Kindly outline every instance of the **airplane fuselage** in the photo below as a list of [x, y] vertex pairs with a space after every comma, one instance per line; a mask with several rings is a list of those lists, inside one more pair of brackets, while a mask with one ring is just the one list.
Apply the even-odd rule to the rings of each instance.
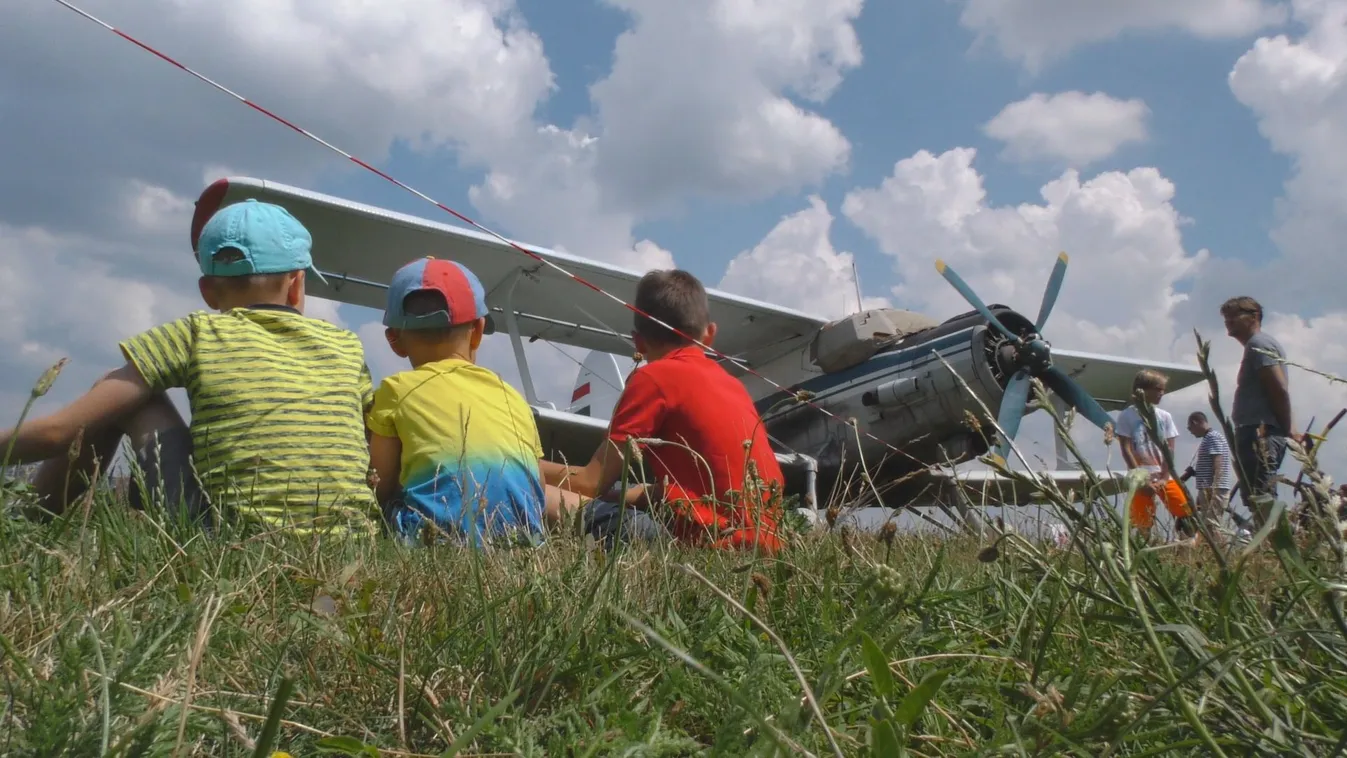
[[[1002, 335], [988, 328], [984, 318], [972, 311], [894, 343], [855, 366], [832, 374], [810, 369], [806, 347], [764, 365], [760, 372], [783, 385], [782, 375], [794, 374], [795, 381], [783, 392], [749, 374], [743, 377], [778, 452], [799, 452], [817, 459], [821, 498], [840, 474], [844, 479], [863, 469], [881, 487], [927, 466], [960, 463], [984, 453], [995, 438], [995, 429], [985, 424], [989, 414], [996, 416], [1009, 374], [996, 358]], [[1028, 320], [1004, 307], [992, 306], [996, 316], [1013, 329], [1031, 326]], [[803, 397], [835, 416], [830, 419], [795, 398]]]

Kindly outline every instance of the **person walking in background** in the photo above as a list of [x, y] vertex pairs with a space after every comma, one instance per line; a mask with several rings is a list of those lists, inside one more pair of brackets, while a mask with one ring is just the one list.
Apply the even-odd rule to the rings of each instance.
[[1197, 511], [1198, 517], [1204, 520], [1210, 530], [1214, 530], [1228, 506], [1233, 483], [1230, 448], [1223, 434], [1211, 425], [1206, 415], [1201, 411], [1194, 411], [1187, 419], [1187, 429], [1199, 442], [1193, 466], [1181, 477], [1184, 481], [1195, 476]]
[[1286, 354], [1278, 339], [1262, 331], [1263, 309], [1259, 302], [1247, 295], [1228, 299], [1220, 309], [1228, 335], [1240, 342], [1244, 349], [1235, 387], [1231, 418], [1235, 433], [1234, 456], [1244, 503], [1257, 524], [1262, 524], [1264, 513], [1254, 506], [1255, 497], [1276, 497], [1277, 475], [1285, 455], [1288, 438], [1294, 437], [1288, 373], [1284, 365]]
[[[1166, 458], [1151, 438], [1138, 404], [1133, 401], [1118, 414], [1116, 432], [1123, 458], [1129, 469], [1144, 469], [1148, 474], [1148, 480], [1134, 495], [1129, 503], [1131, 524], [1144, 534], [1149, 534], [1154, 524], [1157, 498], [1162, 501], [1175, 522], [1176, 528], [1184, 538], [1191, 538], [1194, 533], [1188, 520], [1193, 514], [1182, 488], [1171, 472]], [[1136, 374], [1133, 381], [1133, 393], [1141, 392], [1154, 412], [1158, 433], [1168, 448], [1171, 459], [1179, 432], [1170, 412], [1157, 406], [1166, 391], [1168, 379], [1164, 374], [1144, 368]]]

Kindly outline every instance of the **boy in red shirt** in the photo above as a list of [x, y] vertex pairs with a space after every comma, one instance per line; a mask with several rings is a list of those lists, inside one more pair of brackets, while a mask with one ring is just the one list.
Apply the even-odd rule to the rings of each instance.
[[[546, 483], [591, 498], [603, 496], [620, 483], [624, 448], [629, 438], [663, 440], [666, 444], [640, 444], [641, 455], [649, 464], [655, 482], [606, 499], [630, 506], [625, 513], [615, 503], [594, 500], [584, 506], [583, 520], [586, 532], [610, 539], [620, 517], [627, 526], [624, 537], [653, 538], [666, 528], [678, 542], [722, 548], [757, 548], [773, 554], [780, 549], [774, 495], [781, 493], [784, 479], [756, 409], [743, 384], [706, 356], [701, 348], [638, 314], [632, 335], [637, 349], [649, 362], [632, 372], [610, 420], [608, 438], [584, 468], [545, 462], [543, 472]], [[687, 271], [649, 271], [637, 285], [635, 308], [710, 346], [716, 333], [703, 285]], [[550, 515], [554, 523], [565, 518], [555, 510]], [[756, 471], [756, 482], [749, 479], [750, 468]], [[650, 509], [662, 503], [669, 508]]]

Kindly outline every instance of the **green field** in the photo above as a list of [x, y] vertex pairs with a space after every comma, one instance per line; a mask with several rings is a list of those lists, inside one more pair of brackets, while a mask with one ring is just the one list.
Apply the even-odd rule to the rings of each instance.
[[[686, 550], [600, 553], [578, 540], [555, 539], [547, 547], [483, 553], [448, 547], [404, 549], [382, 541], [313, 543], [281, 534], [223, 533], [211, 538], [128, 508], [105, 487], [55, 521], [0, 520], [0, 639], [5, 699], [1, 755], [413, 755], [1308, 755], [1334, 755], [1347, 743], [1347, 622], [1342, 614], [1347, 555], [1328, 518], [1293, 536], [1283, 515], [1251, 543], [1220, 556], [1209, 546], [1149, 545], [1127, 531], [1112, 500], [1061, 512], [1073, 532], [1073, 548], [1060, 551], [1013, 535], [947, 538], [847, 533], [800, 534], [777, 559]], [[26, 499], [22, 486], [3, 493], [11, 512]]]

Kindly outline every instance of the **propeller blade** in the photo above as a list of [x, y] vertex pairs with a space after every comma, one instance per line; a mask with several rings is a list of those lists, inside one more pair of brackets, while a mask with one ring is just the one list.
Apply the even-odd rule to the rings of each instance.
[[1039, 377], [1046, 387], [1056, 394], [1101, 429], [1114, 422], [1108, 413], [1077, 383], [1058, 367], [1052, 366]]
[[1028, 398], [1031, 385], [1031, 378], [1028, 371], [1022, 369], [1014, 374], [1008, 383], [1002, 398], [997, 421], [1005, 436], [996, 449], [1003, 461], [1009, 453], [1011, 441], [1017, 434]]
[[980, 314], [1010, 339], [1018, 341], [1019, 337], [1006, 328], [991, 312], [981, 300], [959, 276], [941, 260], [936, 260], [936, 269]]
[[1068, 255], [1063, 251], [1059, 256], [1051, 274], [1043, 299], [1036, 323], [1036, 331], [1041, 334], [1047, 319], [1050, 314], [1059, 294], [1062, 285], [1068, 262]]

